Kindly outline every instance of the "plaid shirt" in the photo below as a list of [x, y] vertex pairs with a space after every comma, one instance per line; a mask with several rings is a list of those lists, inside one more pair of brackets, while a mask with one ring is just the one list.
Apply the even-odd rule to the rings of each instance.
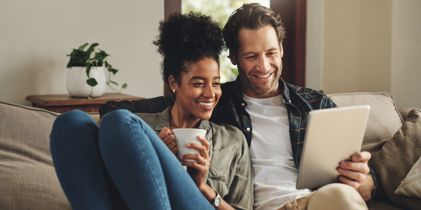
[[[290, 129], [289, 129], [294, 161], [297, 168], [299, 167], [308, 118], [308, 114], [311, 110], [318, 109], [322, 109], [336, 107], [335, 103], [322, 92], [293, 85], [280, 80], [280, 85], [282, 88], [282, 95], [285, 102], [288, 113], [289, 123]], [[222, 85], [222, 96], [212, 115], [211, 121], [219, 123], [225, 123], [233, 125], [241, 129], [246, 137], [248, 144], [250, 145], [252, 138], [252, 125], [250, 116], [246, 111], [247, 104], [243, 98], [243, 93], [240, 88], [239, 81], [228, 82]]]

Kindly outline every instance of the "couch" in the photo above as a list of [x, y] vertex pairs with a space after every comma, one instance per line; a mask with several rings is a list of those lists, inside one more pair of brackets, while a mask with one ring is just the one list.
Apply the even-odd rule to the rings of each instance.
[[[398, 109], [391, 97], [383, 93], [346, 93], [329, 95], [340, 106], [367, 104], [372, 106], [362, 149], [372, 152], [373, 157], [370, 164], [375, 170], [379, 178], [376, 192], [376, 198], [368, 203], [369, 208], [378, 210], [421, 209], [421, 176], [421, 161], [417, 161], [421, 154], [421, 109]], [[60, 186], [53, 167], [49, 149], [49, 136], [52, 124], [58, 114], [41, 109], [4, 102], [0, 102], [0, 209], [4, 210], [11, 209], [16, 210], [31, 209], [38, 210], [70, 209], [70, 206]], [[396, 188], [400, 188], [399, 192], [395, 193]]]

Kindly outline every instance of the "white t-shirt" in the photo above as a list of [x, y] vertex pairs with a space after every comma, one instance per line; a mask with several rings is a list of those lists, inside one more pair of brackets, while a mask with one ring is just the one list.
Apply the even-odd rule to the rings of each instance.
[[247, 103], [246, 111], [250, 114], [253, 129], [252, 134], [252, 139], [250, 148], [252, 165], [254, 177], [254, 195], [255, 201], [254, 208], [257, 210], [265, 210], [278, 209], [288, 201], [294, 199], [301, 197], [310, 193], [310, 190], [305, 189], [301, 190], [296, 189], [297, 170], [294, 163], [292, 155], [292, 150], [289, 132], [289, 123], [287, 111], [281, 95], [269, 98], [260, 99], [254, 98], [244, 95], [244, 99]]

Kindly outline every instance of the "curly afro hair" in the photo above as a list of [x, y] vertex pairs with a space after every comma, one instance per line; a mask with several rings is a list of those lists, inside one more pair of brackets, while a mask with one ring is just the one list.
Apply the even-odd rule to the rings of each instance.
[[207, 57], [212, 58], [219, 64], [219, 55], [224, 47], [224, 43], [221, 30], [216, 22], [212, 21], [210, 17], [197, 13], [190, 12], [186, 15], [178, 14], [173, 15], [166, 21], [161, 21], [159, 29], [160, 33], [158, 39], [153, 42], [154, 44], [158, 46], [158, 52], [163, 56], [162, 71], [163, 80], [166, 82], [171, 74], [179, 82], [181, 71], [186, 71], [189, 65], [190, 64]]

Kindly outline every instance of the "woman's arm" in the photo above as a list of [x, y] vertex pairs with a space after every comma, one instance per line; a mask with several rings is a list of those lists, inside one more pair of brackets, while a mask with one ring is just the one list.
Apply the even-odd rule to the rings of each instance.
[[221, 210], [235, 210], [232, 206], [221, 198], [221, 202], [218, 207], [214, 205], [213, 201], [218, 195], [215, 190], [210, 187], [206, 182], [206, 178], [209, 171], [210, 159], [208, 151], [209, 147], [209, 143], [205, 138], [198, 137], [198, 138], [202, 145], [196, 144], [187, 144], [186, 147], [198, 150], [200, 154], [186, 154], [181, 157], [182, 164], [190, 168], [195, 169], [195, 174], [194, 172], [193, 178], [197, 185], [199, 189], [208, 201], [215, 206], [216, 209]]

